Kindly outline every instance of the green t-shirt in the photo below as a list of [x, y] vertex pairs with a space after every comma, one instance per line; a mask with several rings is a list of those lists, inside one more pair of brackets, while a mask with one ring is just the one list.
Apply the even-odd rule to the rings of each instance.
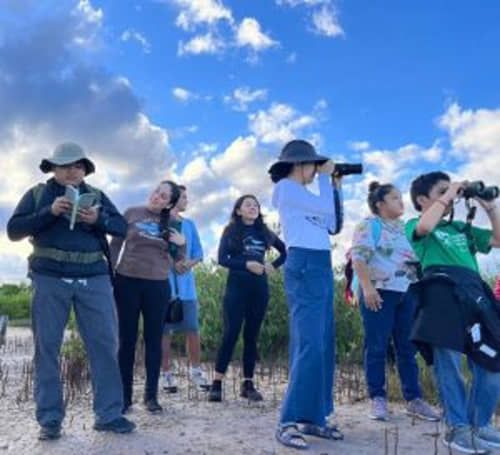
[[[430, 234], [424, 237], [417, 237], [414, 235], [419, 218], [410, 219], [406, 224], [405, 229], [407, 237], [420, 261], [423, 269], [434, 265], [457, 266], [466, 267], [474, 271], [479, 272], [478, 264], [475, 256], [470, 251], [466, 234], [462, 230], [466, 223], [459, 221], [453, 221], [451, 224], [445, 221], [441, 221]], [[478, 252], [487, 253], [491, 250], [490, 242], [492, 235], [492, 230], [472, 227], [471, 232], [475, 247]]]

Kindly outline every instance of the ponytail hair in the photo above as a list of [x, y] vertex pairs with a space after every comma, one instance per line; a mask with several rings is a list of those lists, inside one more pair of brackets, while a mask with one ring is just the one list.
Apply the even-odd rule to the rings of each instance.
[[160, 185], [167, 184], [171, 187], [171, 192], [170, 201], [167, 207], [162, 209], [160, 213], [160, 232], [162, 237], [167, 241], [170, 233], [169, 229], [170, 215], [171, 210], [177, 203], [179, 199], [181, 194], [181, 190], [179, 186], [174, 182], [170, 180], [165, 180], [160, 182]]
[[386, 196], [392, 191], [397, 188], [392, 184], [381, 184], [377, 181], [373, 181], [369, 184], [368, 191], [368, 196], [367, 201], [371, 212], [375, 215], [379, 215], [379, 209], [377, 205], [379, 202], [383, 202]]

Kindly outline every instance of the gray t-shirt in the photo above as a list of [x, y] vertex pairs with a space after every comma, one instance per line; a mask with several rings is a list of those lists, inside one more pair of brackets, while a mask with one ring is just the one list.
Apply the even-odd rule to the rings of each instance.
[[[123, 215], [128, 224], [128, 228], [126, 238], [113, 238], [110, 245], [112, 263], [117, 273], [130, 277], [153, 280], [166, 280], [173, 261], [169, 253], [168, 243], [160, 235], [160, 214], [151, 211], [145, 206], [128, 208]], [[176, 260], [183, 258], [185, 247], [178, 249]]]

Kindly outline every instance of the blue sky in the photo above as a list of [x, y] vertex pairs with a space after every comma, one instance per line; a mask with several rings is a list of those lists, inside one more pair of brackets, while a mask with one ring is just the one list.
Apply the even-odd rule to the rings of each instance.
[[0, 280], [17, 280], [23, 277], [28, 244], [12, 245], [5, 237], [5, 222], [23, 191], [42, 177], [36, 165], [59, 141], [71, 139], [82, 143], [99, 167], [91, 182], [103, 187], [122, 209], [142, 201], [155, 181], [168, 175], [188, 185], [191, 198], [191, 216], [199, 223], [208, 256], [213, 255], [222, 226], [237, 195], [249, 191], [258, 194], [270, 222], [277, 221], [269, 206], [270, 184], [265, 171], [285, 141], [297, 136], [307, 138], [335, 160], [362, 160], [366, 169], [364, 176], [348, 178], [345, 188], [347, 215], [346, 230], [336, 241], [339, 259], [348, 245], [353, 225], [366, 213], [364, 201], [369, 180], [395, 181], [405, 192], [414, 175], [441, 167], [462, 178], [483, 178], [490, 183], [500, 184], [500, 62], [497, 56], [500, 45], [500, 3], [490, 0], [475, 3], [463, 1], [386, 2], [317, 0], [120, 0], [4, 0], [0, 6], [0, 152], [7, 173], [13, 180], [0, 182]]

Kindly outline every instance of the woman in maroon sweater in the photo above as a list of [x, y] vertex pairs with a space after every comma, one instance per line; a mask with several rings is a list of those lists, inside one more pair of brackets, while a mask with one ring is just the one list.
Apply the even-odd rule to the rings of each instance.
[[182, 260], [185, 248], [185, 237], [173, 228], [167, 228], [170, 209], [176, 205], [180, 192], [176, 184], [170, 181], [162, 181], [150, 195], [146, 205], [133, 207], [126, 210], [124, 216], [128, 224], [127, 238], [113, 238], [111, 245], [111, 259], [116, 271], [114, 289], [119, 325], [119, 362], [123, 386], [124, 402], [124, 414], [132, 404], [133, 380], [133, 371], [137, 338], [139, 317], [142, 312], [145, 350], [146, 382], [144, 396], [144, 403], [148, 411], [153, 413], [163, 411], [157, 400], [157, 392], [161, 361], [161, 343], [166, 307], [170, 297], [170, 288], [168, 280], [168, 273], [173, 261]]

